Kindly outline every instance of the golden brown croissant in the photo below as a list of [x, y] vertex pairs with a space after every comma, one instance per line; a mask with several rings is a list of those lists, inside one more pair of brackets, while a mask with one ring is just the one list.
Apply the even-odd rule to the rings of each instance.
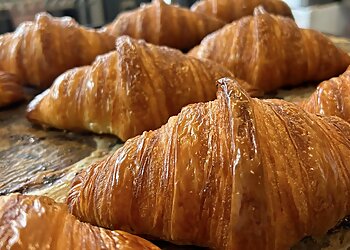
[[303, 108], [307, 111], [313, 113], [329, 116], [337, 116], [349, 122], [350, 122], [350, 66], [346, 72], [339, 76], [323, 82], [319, 85], [316, 91], [312, 94], [310, 98], [305, 101], [300, 103]]
[[22, 100], [24, 99], [24, 94], [22, 89], [20, 85], [18, 85], [18, 81], [14, 75], [0, 71], [0, 107], [4, 107]]
[[114, 49], [115, 39], [111, 36], [104, 32], [81, 27], [72, 19], [68, 17], [58, 18], [54, 18], [45, 13], [41, 13], [36, 16], [34, 22], [26, 22], [20, 25], [14, 33], [8, 33], [0, 36], [0, 70], [15, 74], [19, 79], [21, 83], [43, 88], [50, 86], [56, 77], [68, 69], [78, 66], [89, 64], [94, 60], [97, 55], [105, 53]]
[[136, 236], [120, 231], [111, 231], [106, 229], [100, 228], [78, 221], [74, 216], [69, 213], [66, 205], [58, 203], [47, 197], [39, 196], [29, 196], [17, 194], [0, 197], [0, 249], [44, 249], [71, 250], [75, 249], [80, 250], [116, 249], [120, 250], [149, 249], [158, 250], [159, 248], [145, 240]]
[[215, 99], [216, 86], [214, 82], [222, 77], [232, 75], [229, 71], [213, 62], [200, 60], [189, 57], [176, 50], [149, 44], [139, 40], [134, 40], [126, 36], [117, 38], [116, 51], [99, 57], [90, 67], [82, 67], [71, 70], [60, 76], [49, 90], [40, 95], [29, 105], [27, 117], [32, 122], [67, 130], [85, 130], [100, 133], [108, 133], [116, 135], [123, 140], [130, 138], [141, 133], [146, 130], [155, 129], [166, 123], [169, 117], [178, 113], [187, 104]]
[[214, 17], [205, 15], [200, 13], [191, 12], [190, 10], [176, 6], [168, 5], [161, 0], [154, 0], [151, 4], [143, 5], [139, 8], [135, 10], [123, 13], [117, 17], [114, 21], [105, 28], [106, 31], [115, 36], [128, 35], [134, 38], [141, 39], [156, 45], [163, 45], [179, 49], [186, 50], [190, 49], [199, 44], [202, 39], [208, 34], [220, 28], [226, 24], [224, 22]]
[[317, 31], [298, 28], [294, 21], [289, 18], [267, 14], [261, 8], [257, 8], [254, 16], [243, 18], [226, 26], [220, 30], [206, 37], [199, 46], [192, 50], [189, 54], [198, 58], [206, 59], [210, 59], [224, 65], [233, 72], [235, 76], [244, 80], [256, 87], [266, 91], [272, 91], [284, 86], [296, 86], [308, 81], [321, 81], [340, 74], [350, 65], [350, 56], [337, 47], [327, 38]]
[[245, 16], [252, 15], [255, 7], [262, 6], [270, 13], [289, 17], [293, 18], [291, 10], [287, 4], [282, 1], [278, 0], [200, 0], [195, 3], [191, 8], [192, 11], [201, 13], [209, 15], [213, 15], [220, 19], [221, 19], [228, 23], [241, 18]]
[[89, 167], [74, 179], [67, 201], [71, 212], [83, 221], [108, 228], [115, 228], [138, 234], [148, 235], [181, 244], [191, 244], [218, 249], [252, 249], [279, 250], [288, 249], [299, 240], [308, 235], [323, 235], [350, 211], [350, 139], [350, 125], [338, 117], [320, 117], [306, 112], [296, 105], [281, 100], [263, 101], [249, 97], [238, 85], [226, 79], [221, 81], [217, 101], [189, 105], [177, 116], [170, 118], [166, 125], [155, 131], [148, 132], [129, 140], [110, 157]]

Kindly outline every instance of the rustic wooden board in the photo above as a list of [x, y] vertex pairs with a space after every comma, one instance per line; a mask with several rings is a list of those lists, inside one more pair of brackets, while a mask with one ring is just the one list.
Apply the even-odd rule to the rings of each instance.
[[[25, 110], [26, 104], [22, 105], [5, 110], [0, 110], [0, 194], [6, 194], [12, 192], [21, 192], [28, 193], [44, 187], [48, 188], [57, 185], [64, 176], [68, 173], [72, 173], [72, 168], [76, 166], [76, 163], [83, 159], [98, 158], [106, 154], [118, 142], [117, 138], [110, 136], [98, 136], [90, 134], [77, 134], [64, 132], [56, 130], [44, 130], [39, 127], [31, 125], [25, 118]], [[59, 200], [63, 200], [66, 194], [62, 192], [60, 196], [54, 197]]]
[[[47, 195], [63, 203], [69, 189], [70, 182], [77, 172], [86, 167], [92, 162], [103, 159], [107, 155], [122, 145], [118, 139], [112, 136], [101, 136], [90, 134], [79, 134], [71, 133], [55, 130], [44, 130], [39, 127], [31, 125], [25, 118], [25, 113], [26, 103], [25, 103], [6, 109], [0, 109], [0, 195], [16, 192], [31, 194]], [[341, 226], [335, 231], [330, 232], [327, 236], [319, 239], [305, 239], [292, 249], [345, 249], [350, 246], [350, 230], [347, 230], [350, 224], [346, 219]], [[294, 89], [279, 91], [270, 97], [282, 98], [291, 101], [296, 101], [308, 97], [315, 89], [315, 84]], [[340, 38], [330, 37], [337, 45], [350, 53], [350, 40]], [[192, 247], [187, 248], [181, 247], [177, 247], [162, 242], [158, 244], [164, 249], [200, 249]]]

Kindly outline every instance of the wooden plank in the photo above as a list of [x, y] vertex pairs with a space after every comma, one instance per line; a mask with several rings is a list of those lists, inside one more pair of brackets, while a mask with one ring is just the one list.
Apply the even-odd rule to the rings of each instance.
[[[44, 130], [39, 127], [31, 125], [25, 118], [25, 109], [26, 105], [22, 105], [6, 110], [0, 110], [0, 194], [6, 194], [12, 192], [30, 192], [44, 186], [50, 187], [59, 180], [64, 177], [66, 173], [70, 172], [75, 163], [96, 153], [100, 151], [100, 156], [110, 151], [111, 147], [115, 145], [118, 140], [112, 136], [99, 136], [88, 134], [80, 134], [68, 133], [56, 130]], [[62, 200], [66, 197], [62, 192], [62, 197], [56, 197]]]

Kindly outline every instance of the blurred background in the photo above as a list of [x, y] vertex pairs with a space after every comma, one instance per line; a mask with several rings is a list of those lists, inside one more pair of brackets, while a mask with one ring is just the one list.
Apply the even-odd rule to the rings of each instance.
[[[33, 20], [35, 14], [42, 11], [46, 11], [55, 16], [62, 16], [66, 15], [71, 16], [77, 20], [81, 24], [91, 27], [99, 27], [112, 21], [119, 12], [136, 8], [143, 2], [149, 2], [152, 0], [0, 0], [0, 34], [12, 31], [22, 22], [28, 20]], [[312, 28], [330, 34], [338, 36], [350, 37], [350, 0], [283, 0], [289, 4], [292, 9], [297, 23], [300, 27], [307, 28]], [[191, 6], [196, 0], [165, 0], [169, 4], [178, 4], [184, 6]]]

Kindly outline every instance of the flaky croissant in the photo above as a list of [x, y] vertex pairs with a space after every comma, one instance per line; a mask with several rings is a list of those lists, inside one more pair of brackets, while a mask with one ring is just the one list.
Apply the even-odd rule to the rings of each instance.
[[298, 28], [294, 21], [289, 18], [268, 14], [262, 8], [257, 8], [255, 12], [254, 16], [243, 18], [226, 26], [220, 30], [206, 37], [199, 46], [193, 49], [189, 54], [198, 58], [213, 60], [227, 67], [235, 76], [244, 80], [256, 87], [261, 89], [267, 92], [272, 91], [284, 86], [296, 86], [308, 81], [322, 81], [338, 75], [345, 71], [350, 63], [350, 56], [337, 47], [327, 38], [319, 32], [312, 30]]
[[62, 129], [82, 131], [86, 130], [98, 133], [108, 133], [116, 135], [124, 141], [147, 130], [158, 128], [166, 122], [170, 116], [177, 114], [187, 104], [215, 99], [216, 88], [214, 82], [221, 77], [232, 75], [229, 71], [213, 62], [200, 60], [189, 57], [176, 50], [149, 44], [139, 40], [134, 40], [129, 37], [124, 36], [118, 38], [116, 44], [116, 51], [99, 57], [90, 67], [82, 67], [71, 70], [60, 76], [54, 83], [51, 89], [36, 97], [29, 106], [27, 116], [30, 121]]
[[18, 81], [14, 75], [0, 71], [0, 107], [4, 107], [22, 100], [24, 99], [24, 95], [23, 91], [21, 87], [18, 83]]
[[236, 84], [226, 79], [220, 82], [217, 101], [189, 105], [177, 116], [170, 118], [166, 125], [155, 131], [148, 132], [129, 140], [110, 157], [103, 161], [92, 165], [74, 178], [67, 201], [70, 211], [81, 220], [112, 229], [116, 228], [142, 235], [148, 235], [181, 244], [191, 244], [218, 249], [254, 249], [279, 250], [288, 249], [306, 235], [323, 235], [350, 211], [350, 139], [350, 125], [338, 117], [321, 117], [305, 112], [297, 105], [280, 100], [266, 101], [251, 98]]
[[279, 0], [200, 0], [193, 4], [191, 8], [192, 11], [201, 13], [209, 15], [213, 15], [222, 20], [228, 23], [241, 18], [245, 16], [252, 15], [255, 7], [262, 6], [270, 13], [289, 17], [293, 18], [292, 12], [288, 5], [284, 2]]
[[17, 194], [0, 197], [0, 249], [44, 249], [71, 250], [75, 249], [80, 250], [96, 250], [103, 249], [128, 250], [141, 249], [158, 250], [159, 248], [147, 241], [136, 236], [120, 231], [110, 231], [106, 229], [100, 228], [78, 221], [74, 216], [69, 213], [66, 205], [58, 203], [47, 197], [33, 196], [29, 196]]
[[306, 111], [322, 115], [331, 116], [337, 116], [349, 122], [350, 122], [350, 66], [346, 72], [339, 76], [323, 82], [318, 86], [316, 91], [306, 100], [300, 103], [300, 104]]
[[153, 44], [166, 46], [183, 50], [188, 50], [199, 44], [202, 39], [208, 34], [220, 28], [226, 24], [224, 22], [214, 17], [205, 15], [200, 13], [191, 12], [190, 10], [177, 6], [165, 4], [162, 0], [153, 0], [152, 4], [143, 5], [138, 9], [120, 14], [113, 22], [105, 27], [104, 30], [115, 36], [128, 35], [134, 38], [142, 39]]
[[68, 17], [58, 18], [54, 18], [46, 13], [40, 13], [35, 18], [34, 22], [26, 22], [20, 25], [14, 33], [8, 33], [0, 36], [0, 70], [15, 74], [21, 83], [27, 84], [41, 88], [45, 88], [51, 85], [53, 80], [60, 74], [69, 69], [78, 66], [89, 64], [94, 60], [96, 56], [105, 53], [114, 49], [115, 39], [111, 36], [104, 32], [81, 27], [72, 19]]

